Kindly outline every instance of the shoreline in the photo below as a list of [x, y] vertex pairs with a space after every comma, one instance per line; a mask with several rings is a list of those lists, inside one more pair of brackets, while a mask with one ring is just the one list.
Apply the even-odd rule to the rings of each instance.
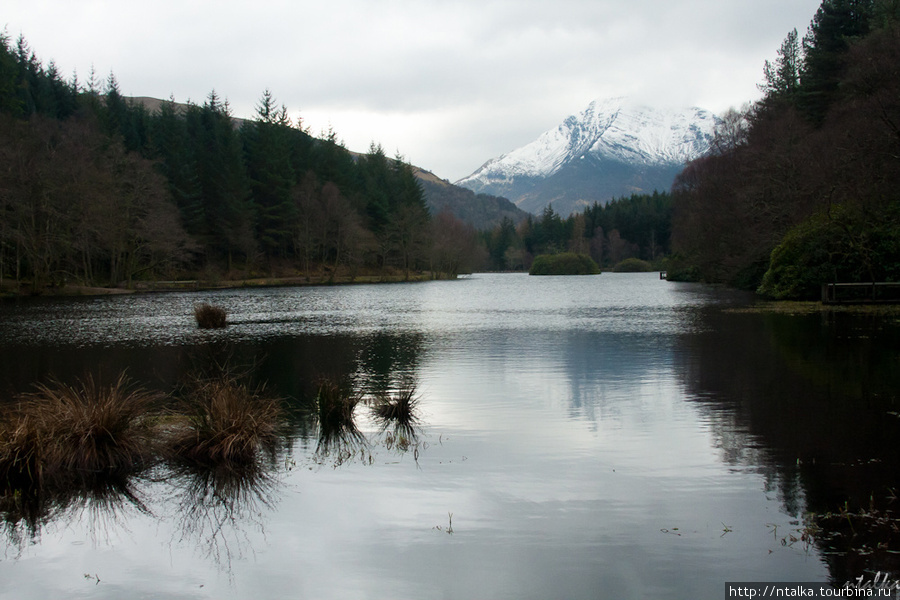
[[724, 312], [740, 313], [800, 315], [846, 313], [877, 316], [900, 317], [900, 304], [849, 303], [845, 304], [825, 304], [820, 301], [774, 300], [767, 300], [760, 298], [751, 305], [743, 307], [735, 307], [725, 308]]
[[204, 291], [247, 288], [282, 287], [302, 287], [388, 283], [413, 283], [426, 281], [456, 279], [447, 275], [425, 271], [411, 273], [408, 278], [403, 274], [393, 273], [369, 274], [354, 276], [319, 276], [263, 277], [227, 280], [200, 280], [146, 281], [134, 282], [131, 287], [109, 287], [68, 284], [61, 286], [49, 286], [36, 293], [31, 292], [30, 284], [5, 284], [0, 290], [0, 298], [47, 297], [72, 297], [122, 295], [140, 293], [161, 293], [181, 291], [199, 292]]

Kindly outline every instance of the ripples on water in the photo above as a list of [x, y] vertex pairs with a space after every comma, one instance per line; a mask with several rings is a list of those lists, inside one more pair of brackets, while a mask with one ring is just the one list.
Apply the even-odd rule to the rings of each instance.
[[[708, 290], [680, 284], [667, 284], [649, 276], [617, 275], [565, 278], [552, 277], [530, 278], [525, 275], [494, 275], [484, 274], [453, 282], [328, 287], [272, 288], [184, 293], [121, 295], [79, 299], [40, 299], [6, 303], [0, 323], [0, 334], [7, 344], [114, 345], [157, 345], [190, 344], [221, 338], [237, 342], [284, 335], [362, 334], [380, 331], [402, 332], [413, 331], [437, 335], [460, 331], [522, 330], [643, 332], [664, 335], [682, 332], [691, 318], [688, 309], [708, 302], [713, 295]], [[226, 331], [197, 331], [192, 315], [193, 305], [202, 300], [227, 308], [230, 325]]]
[[[656, 274], [549, 277], [489, 273], [455, 281], [412, 284], [233, 290], [77, 299], [31, 299], [0, 304], [0, 367], [6, 389], [20, 389], [51, 372], [73, 374], [99, 365], [172, 386], [200, 361], [232, 352], [299, 409], [292, 446], [262, 504], [244, 517], [225, 510], [227, 574], [213, 558], [222, 551], [199, 525], [178, 536], [191, 507], [172, 508], [158, 487], [147, 483], [147, 511], [120, 524], [129, 534], [89, 549], [79, 545], [88, 534], [76, 524], [58, 529], [0, 564], [0, 580], [11, 581], [19, 599], [77, 593], [115, 598], [115, 590], [196, 597], [561, 598], [722, 598], [725, 581], [841, 579], [853, 571], [849, 564], [830, 557], [828, 545], [803, 547], [787, 537], [803, 527], [804, 510], [830, 506], [851, 479], [832, 479], [815, 466], [846, 459], [823, 451], [835, 422], [810, 420], [814, 406], [829, 406], [839, 422], [872, 429], [881, 413], [858, 417], [811, 375], [832, 369], [836, 354], [829, 349], [813, 362], [807, 349], [831, 326], [808, 319], [781, 322], [756, 315], [725, 313], [723, 307], [745, 304], [747, 295], [660, 280]], [[358, 411], [367, 445], [331, 466], [314, 454], [316, 430], [307, 406], [317, 376], [344, 376], [364, 387], [389, 389], [414, 376], [420, 393], [421, 432], [409, 449], [391, 447], [362, 406]], [[227, 308], [230, 326], [217, 332], [196, 329], [192, 307], [203, 300]], [[847, 452], [888, 462], [886, 446], [858, 443]], [[853, 476], [859, 496], [871, 493], [869, 479]], [[864, 371], [842, 377], [878, 379], [880, 372]], [[879, 353], [875, 346], [852, 349], [860, 356]], [[100, 583], [84, 581], [84, 572], [99, 573]]]

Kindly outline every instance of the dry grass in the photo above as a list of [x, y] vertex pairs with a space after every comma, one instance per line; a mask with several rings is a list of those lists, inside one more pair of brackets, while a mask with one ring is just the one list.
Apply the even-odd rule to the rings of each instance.
[[392, 424], [410, 428], [418, 422], [416, 411], [419, 399], [415, 383], [411, 382], [405, 382], [392, 394], [387, 392], [376, 395], [372, 406], [373, 413], [385, 428]]
[[0, 486], [16, 485], [20, 482], [37, 482], [41, 480], [43, 472], [41, 435], [36, 422], [19, 406], [5, 409], [0, 425]]
[[353, 442], [362, 442], [364, 437], [356, 425], [354, 418], [354, 412], [357, 405], [361, 403], [363, 398], [362, 394], [349, 390], [344, 389], [341, 385], [334, 381], [326, 379], [320, 382], [316, 399], [316, 407], [319, 429], [319, 451], [328, 451], [332, 445]]
[[762, 314], [771, 313], [796, 315], [797, 314], [825, 314], [844, 313], [875, 316], [894, 317], [900, 316], [900, 305], [896, 304], [824, 304], [818, 301], [798, 301], [780, 300], [778, 301], [760, 301], [748, 306], [725, 309], [725, 312], [736, 313], [757, 313]]
[[275, 450], [282, 425], [282, 411], [278, 400], [267, 395], [264, 388], [252, 388], [225, 374], [212, 379], [196, 381], [191, 386], [185, 402], [188, 427], [175, 435], [171, 447], [176, 456], [189, 461], [209, 465], [225, 463], [246, 464], [254, 462], [261, 452]]
[[225, 328], [227, 319], [227, 313], [225, 309], [221, 307], [207, 303], [202, 303], [194, 306], [194, 315], [198, 325], [202, 329], [206, 329]]
[[8, 483], [15, 481], [41, 483], [48, 478], [57, 479], [75, 475], [128, 473], [143, 467], [154, 455], [147, 415], [160, 395], [133, 386], [123, 373], [114, 383], [107, 386], [99, 384], [90, 374], [72, 386], [56, 381], [36, 386], [36, 391], [22, 396], [17, 405], [5, 414], [0, 427], [0, 476]]

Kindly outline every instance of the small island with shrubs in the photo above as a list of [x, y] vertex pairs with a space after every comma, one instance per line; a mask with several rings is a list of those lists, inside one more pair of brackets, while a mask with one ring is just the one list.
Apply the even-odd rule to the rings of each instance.
[[540, 255], [535, 258], [529, 271], [529, 275], [595, 275], [601, 272], [597, 263], [585, 254], [567, 253], [547, 254]]

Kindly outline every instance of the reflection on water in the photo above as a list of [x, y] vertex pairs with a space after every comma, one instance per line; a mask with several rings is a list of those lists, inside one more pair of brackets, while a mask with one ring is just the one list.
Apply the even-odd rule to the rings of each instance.
[[42, 529], [52, 523], [72, 521], [81, 522], [96, 543], [107, 541], [111, 531], [125, 524], [130, 512], [151, 514], [143, 499], [143, 492], [140, 488], [140, 478], [135, 476], [88, 476], [69, 483], [65, 488], [53, 487], [39, 489], [31, 488], [3, 489], [0, 495], [0, 516], [3, 536], [9, 544], [8, 549], [15, 549], [20, 554], [30, 544], [40, 543]]
[[[93, 596], [148, 595], [215, 597], [635, 598], [640, 597], [721, 598], [725, 581], [844, 581], [879, 571], [899, 574], [893, 500], [900, 464], [898, 402], [900, 330], [895, 322], [842, 315], [794, 316], [741, 311], [748, 297], [713, 288], [660, 281], [654, 273], [586, 278], [532, 278], [522, 275], [478, 275], [466, 280], [422, 284], [230, 291], [71, 300], [38, 299], [0, 304], [0, 394], [12, 396], [51, 374], [66, 381], [98, 369], [114, 378], [123, 368], [143, 385], [170, 393], [189, 375], [218, 364], [242, 365], [288, 404], [290, 424], [285, 453], [250, 474], [164, 467], [152, 476], [131, 480], [122, 500], [91, 503], [109, 514], [106, 528], [128, 530], [83, 547], [80, 512], [59, 507], [87, 507], [83, 492], [72, 500], [29, 505], [5, 496], [6, 561], [0, 561], [0, 575], [18, 599], [84, 593], [83, 571], [98, 574]], [[200, 299], [227, 307], [233, 323], [223, 330], [199, 331], [189, 310]], [[357, 400], [335, 423], [322, 415], [319, 400], [322, 380], [337, 382], [342, 395]], [[442, 535], [452, 512], [453, 536]]]
[[835, 583], [855, 579], [858, 574], [899, 573], [896, 501], [897, 472], [900, 465], [900, 419], [896, 418], [900, 404], [900, 370], [894, 368], [900, 356], [900, 330], [879, 318], [842, 314], [821, 315], [733, 314], [709, 311], [704, 320], [711, 325], [703, 334], [683, 337], [688, 349], [679, 354], [686, 383], [694, 401], [702, 405], [714, 428], [725, 461], [738, 465], [758, 465], [766, 477], [767, 491], [777, 494], [786, 512], [806, 521], [812, 529], [821, 528], [816, 536]]
[[176, 526], [173, 532], [173, 541], [197, 547], [204, 558], [211, 559], [231, 575], [233, 561], [241, 559], [254, 550], [249, 530], [264, 533], [269, 515], [277, 508], [281, 484], [274, 474], [275, 465], [255, 463], [236, 467], [227, 464], [209, 467], [180, 466], [167, 473], [166, 481], [172, 490], [172, 501], [176, 507]]

